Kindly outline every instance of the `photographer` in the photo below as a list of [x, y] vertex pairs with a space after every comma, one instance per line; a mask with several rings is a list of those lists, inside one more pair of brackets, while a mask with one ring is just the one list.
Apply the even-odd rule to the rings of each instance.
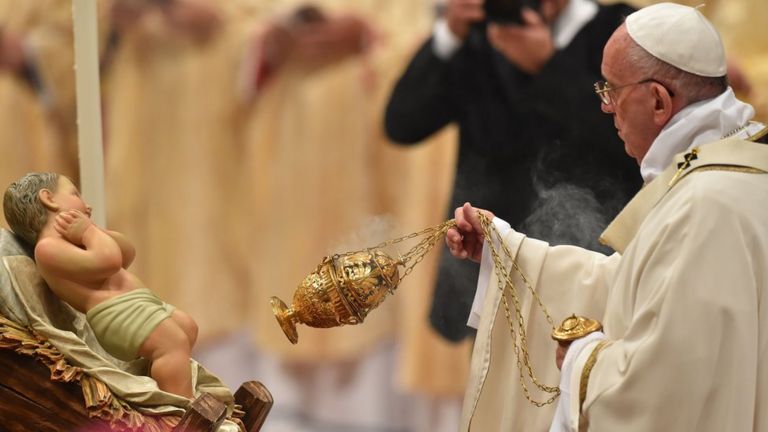
[[[482, 208], [491, 208], [514, 227], [553, 244], [574, 244], [596, 250], [606, 250], [596, 242], [600, 232], [642, 185], [634, 162], [627, 158], [610, 119], [602, 114], [590, 86], [601, 78], [600, 67], [603, 45], [632, 9], [624, 4], [602, 6], [590, 0], [542, 0], [523, 4], [508, 0], [448, 0], [443, 15], [435, 24], [432, 36], [423, 44], [396, 85], [387, 108], [385, 126], [390, 139], [401, 144], [416, 144], [452, 122], [459, 124], [460, 142], [451, 210], [468, 201]], [[446, 254], [441, 262], [430, 319], [433, 326], [448, 340], [459, 341], [468, 334], [467, 324], [478, 268], [471, 263], [455, 262]], [[507, 191], [514, 190], [514, 202]]]

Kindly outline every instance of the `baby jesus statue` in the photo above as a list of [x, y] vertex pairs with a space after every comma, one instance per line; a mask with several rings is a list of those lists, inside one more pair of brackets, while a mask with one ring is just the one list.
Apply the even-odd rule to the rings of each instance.
[[3, 205], [5, 217], [11, 229], [34, 249], [34, 257], [38, 271], [53, 293], [75, 309], [83, 313], [102, 347], [113, 356], [124, 361], [131, 361], [141, 357], [150, 361], [150, 374], [161, 390], [193, 399], [190, 353], [197, 336], [197, 325], [189, 315], [160, 300], [133, 274], [127, 270], [135, 255], [134, 248], [122, 234], [97, 227], [90, 219], [91, 209], [83, 200], [76, 186], [67, 177], [54, 173], [30, 173], [10, 185], [4, 195]]

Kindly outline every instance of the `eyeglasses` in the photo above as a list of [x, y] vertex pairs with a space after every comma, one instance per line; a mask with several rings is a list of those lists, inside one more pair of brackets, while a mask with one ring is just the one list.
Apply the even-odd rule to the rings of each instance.
[[613, 102], [612, 92], [626, 87], [653, 82], [658, 84], [665, 88], [671, 97], [674, 97], [674, 92], [669, 89], [666, 85], [655, 79], [645, 79], [640, 81], [616, 87], [612, 87], [607, 81], [601, 80], [594, 83], [594, 89], [596, 94], [604, 105], [611, 105]]

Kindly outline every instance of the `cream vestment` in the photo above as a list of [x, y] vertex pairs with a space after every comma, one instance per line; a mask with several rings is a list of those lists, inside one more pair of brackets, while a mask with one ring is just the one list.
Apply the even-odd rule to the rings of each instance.
[[[768, 430], [768, 415], [761, 409], [768, 394], [768, 371], [765, 366], [768, 344], [765, 291], [768, 286], [768, 225], [768, 146], [731, 138], [698, 147], [694, 159], [690, 151], [674, 156], [673, 163], [634, 198], [604, 233], [603, 240], [620, 253], [609, 257], [571, 247], [552, 247], [510, 230], [504, 239], [556, 320], [572, 313], [602, 318], [609, 344], [598, 353], [590, 374], [581, 417], [579, 411], [580, 378], [593, 349], [585, 348], [574, 360], [570, 386], [572, 418], [581, 425], [571, 424], [572, 430], [615, 431], [677, 431]], [[522, 396], [508, 328], [495, 275], [490, 276], [466, 396], [461, 430], [485, 431], [508, 430], [547, 430], [553, 409], [534, 409]], [[534, 366], [544, 383], [554, 385], [558, 374], [553, 364], [555, 344], [549, 338], [549, 326], [531, 303], [530, 295], [522, 295], [528, 326], [528, 338]]]

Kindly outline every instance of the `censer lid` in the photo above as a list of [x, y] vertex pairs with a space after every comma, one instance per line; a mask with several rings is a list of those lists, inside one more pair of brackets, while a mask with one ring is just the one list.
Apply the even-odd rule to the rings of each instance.
[[569, 342], [583, 337], [593, 332], [602, 330], [602, 325], [599, 321], [573, 314], [564, 320], [559, 327], [552, 332], [552, 338], [557, 341], [562, 342]]

